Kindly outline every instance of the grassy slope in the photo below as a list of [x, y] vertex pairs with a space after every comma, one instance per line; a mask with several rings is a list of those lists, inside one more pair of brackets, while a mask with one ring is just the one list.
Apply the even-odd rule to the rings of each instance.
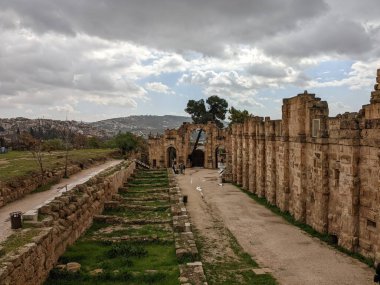
[[[29, 175], [34, 172], [38, 172], [38, 166], [31, 153], [26, 151], [12, 151], [8, 153], [0, 155], [0, 181], [6, 182], [19, 177], [23, 177]], [[83, 150], [74, 150], [69, 152], [69, 160], [79, 163], [88, 159], [108, 156], [113, 150], [107, 149], [85, 149]], [[64, 151], [56, 151], [44, 154], [44, 168], [50, 170], [57, 168], [63, 167], [65, 162]]]
[[[101, 222], [94, 222], [90, 229], [61, 256], [59, 262], [64, 264], [68, 262], [79, 262], [81, 265], [81, 270], [76, 273], [70, 273], [66, 271], [52, 270], [45, 285], [72, 285], [76, 284], [91, 285], [95, 284], [104, 285], [126, 284], [137, 285], [178, 285], [179, 269], [176, 255], [172, 229], [171, 225], [148, 224], [146, 225], [125, 225], [127, 224], [114, 225]], [[101, 240], [113, 237], [126, 236], [131, 236], [155, 236], [168, 238], [166, 241], [123, 241], [119, 243], [114, 243]], [[117, 245], [129, 247], [136, 249], [142, 249], [144, 253], [140, 256], [118, 253], [110, 255], [110, 250]], [[125, 210], [128, 214], [128, 218], [133, 219], [138, 218], [142, 215], [149, 214], [149, 210], [142, 213], [138, 211]], [[102, 214], [126, 216], [123, 213], [123, 208], [112, 210], [105, 210]], [[95, 276], [90, 273], [95, 269], [103, 269], [103, 273]], [[153, 175], [146, 183], [154, 183], [156, 179]], [[117, 227], [112, 230], [101, 231], [111, 227]], [[127, 206], [134, 203], [130, 201], [126, 201]], [[143, 178], [149, 178], [149, 171]], [[137, 190], [133, 187], [129, 187], [130, 190]], [[168, 185], [168, 181], [166, 176], [166, 188]], [[164, 171], [162, 176], [166, 175], [166, 171]], [[144, 188], [149, 190], [149, 185]], [[142, 190], [141, 195], [146, 195]], [[125, 199], [129, 196], [125, 194]], [[138, 174], [140, 177], [144, 174]]]

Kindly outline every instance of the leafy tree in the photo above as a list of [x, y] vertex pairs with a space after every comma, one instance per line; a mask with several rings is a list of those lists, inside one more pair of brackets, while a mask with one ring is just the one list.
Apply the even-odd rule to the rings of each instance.
[[225, 120], [225, 115], [227, 111], [228, 105], [227, 101], [226, 100], [215, 95], [214, 96], [210, 96], [206, 101], [206, 102], [209, 106], [209, 108], [208, 112], [212, 117], [212, 121], [214, 121], [219, 127], [223, 127], [223, 123], [221, 121]]
[[190, 114], [192, 119], [194, 123], [199, 124], [205, 124], [209, 118], [207, 114], [205, 103], [203, 99], [202, 99], [198, 101], [193, 100], [189, 100], [186, 107], [185, 111]]
[[101, 148], [102, 144], [101, 140], [97, 137], [91, 137], [89, 138], [88, 138], [87, 142], [87, 146], [90, 148]]
[[60, 139], [48, 139], [50, 140], [43, 141], [42, 146], [43, 150], [46, 151], [63, 150], [65, 149], [65, 145], [63, 141]]
[[118, 148], [119, 148], [123, 155], [136, 149], [138, 148], [139, 142], [136, 136], [129, 132], [125, 133], [119, 133], [115, 138], [115, 143]]
[[[185, 111], [190, 114], [192, 119], [194, 123], [199, 124], [205, 124], [209, 121], [214, 122], [219, 128], [223, 128], [224, 125], [222, 121], [225, 119], [225, 115], [228, 108], [228, 104], [226, 100], [215, 95], [209, 97], [206, 101], [208, 107], [207, 109], [203, 99], [197, 101], [193, 100], [189, 100], [186, 107]], [[199, 140], [204, 129], [200, 128], [198, 134], [198, 135], [191, 154], [190, 155], [190, 159], [192, 160], [193, 155], [198, 146]]]
[[209, 121], [215, 122], [219, 128], [223, 128], [223, 120], [225, 119], [225, 115], [227, 111], [228, 105], [226, 100], [215, 95], [209, 97], [206, 101], [208, 107], [207, 109], [203, 98], [197, 101], [193, 100], [189, 100], [186, 107], [185, 111], [190, 114], [192, 119], [194, 123], [199, 124], [205, 124]]
[[43, 140], [34, 138], [27, 132], [22, 132], [20, 136], [20, 142], [23, 146], [24, 147], [30, 151], [35, 161], [39, 168], [40, 172], [40, 185], [44, 184], [45, 171], [44, 166], [44, 159], [43, 144]]
[[230, 115], [229, 115], [228, 119], [230, 120], [230, 125], [234, 124], [235, 123], [243, 123], [246, 119], [250, 117], [250, 115], [248, 111], [246, 110], [241, 111], [241, 110], [236, 109], [233, 107], [232, 106], [229, 110]]

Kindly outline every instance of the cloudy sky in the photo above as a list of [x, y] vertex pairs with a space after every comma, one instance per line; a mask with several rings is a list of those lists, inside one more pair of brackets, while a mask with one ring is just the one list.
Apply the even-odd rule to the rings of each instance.
[[368, 102], [375, 79], [376, 69], [380, 67], [380, 21], [378, 0], [233, 0], [0, 0], [0, 117], [23, 116], [33, 118], [40, 117], [62, 119], [68, 114], [69, 119], [92, 121], [115, 117], [139, 114], [164, 114], [183, 115], [187, 100], [206, 98], [211, 95], [218, 95], [237, 108], [246, 109], [256, 115], [280, 118], [282, 99], [301, 93], [306, 89], [329, 103], [331, 116], [347, 111], [357, 111]]

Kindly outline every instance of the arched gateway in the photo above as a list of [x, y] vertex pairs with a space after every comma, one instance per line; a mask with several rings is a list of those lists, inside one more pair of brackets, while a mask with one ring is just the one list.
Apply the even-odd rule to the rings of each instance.
[[197, 149], [193, 152], [192, 157], [192, 167], [204, 167], [204, 153], [201, 149]]
[[176, 163], [177, 155], [176, 149], [173, 147], [169, 147], [167, 150], [167, 166], [168, 168], [173, 166], [174, 163]]
[[220, 155], [216, 155], [215, 150], [221, 145], [225, 146], [229, 144], [226, 142], [227, 130], [218, 128], [215, 124], [211, 122], [207, 124], [195, 124], [185, 123], [178, 129], [166, 130], [163, 135], [149, 136], [148, 140], [149, 144], [149, 157], [150, 165], [157, 168], [166, 167], [171, 167], [175, 159], [177, 164], [183, 163], [188, 167], [195, 167], [216, 168], [218, 165], [217, 159], [220, 159]]

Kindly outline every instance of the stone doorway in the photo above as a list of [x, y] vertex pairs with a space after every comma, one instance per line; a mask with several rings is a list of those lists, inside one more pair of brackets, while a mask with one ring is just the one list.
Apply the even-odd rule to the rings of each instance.
[[167, 167], [169, 168], [173, 166], [176, 162], [177, 156], [176, 149], [173, 147], [169, 147], [167, 150], [167, 158], [168, 156], [167, 163], [168, 161]]
[[226, 152], [224, 147], [222, 146], [215, 148], [215, 168], [224, 168], [225, 166], [226, 156]]
[[204, 154], [203, 150], [199, 149], [197, 149], [193, 152], [192, 159], [192, 167], [204, 167]]

